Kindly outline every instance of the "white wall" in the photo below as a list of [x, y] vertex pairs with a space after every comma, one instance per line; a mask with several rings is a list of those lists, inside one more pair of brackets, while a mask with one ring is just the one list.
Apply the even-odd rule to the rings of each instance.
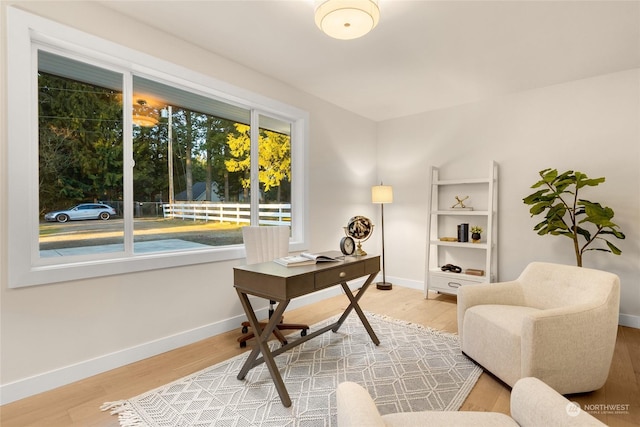
[[580, 197], [611, 207], [615, 212], [614, 220], [628, 238], [614, 242], [623, 252], [621, 256], [591, 251], [584, 256], [583, 266], [616, 272], [621, 278], [621, 322], [640, 328], [640, 69], [627, 71], [533, 90], [486, 101], [379, 123], [378, 174], [385, 182], [394, 186], [394, 203], [385, 208], [387, 276], [400, 283], [421, 284], [424, 279], [427, 201], [425, 185], [428, 181], [428, 165], [440, 166], [443, 178], [487, 176], [491, 159], [499, 162], [499, 280], [514, 280], [528, 262], [537, 260], [576, 265], [571, 240], [557, 236], [539, 236], [531, 229], [540, 219], [531, 217], [522, 199], [533, 192], [530, 186], [538, 180], [537, 172], [546, 168], [571, 169], [581, 171], [594, 178], [604, 176], [607, 181], [598, 187], [581, 189]]
[[[0, 133], [0, 230], [2, 236], [0, 250], [0, 319], [1, 323], [0, 376], [4, 403], [160, 352], [237, 326], [244, 315], [232, 284], [232, 267], [241, 260], [146, 272], [19, 289], [8, 289], [6, 270], [7, 255], [6, 229], [7, 182], [6, 129], [6, 38], [3, 34]], [[374, 212], [369, 200], [369, 188], [375, 181], [375, 157], [376, 127], [374, 123], [293, 89], [286, 85], [152, 29], [142, 26], [97, 5], [86, 2], [21, 2], [20, 7], [37, 14], [189, 68], [218, 79], [309, 111], [311, 118], [309, 152], [310, 250], [337, 249], [342, 230], [350, 216], [357, 214], [369, 215]], [[1, 6], [3, 29], [6, 22], [6, 1]]]

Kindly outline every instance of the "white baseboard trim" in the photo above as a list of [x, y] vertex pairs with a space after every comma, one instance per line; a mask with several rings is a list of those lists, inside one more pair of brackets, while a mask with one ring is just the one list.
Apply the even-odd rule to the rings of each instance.
[[[149, 342], [84, 361], [5, 384], [0, 385], [0, 406], [69, 384], [117, 368], [191, 344], [237, 328], [247, 317], [243, 314]], [[333, 287], [328, 289], [294, 299], [289, 305], [289, 309], [298, 308], [343, 293], [342, 287]], [[266, 318], [268, 314], [266, 307], [255, 311], [259, 318]], [[363, 281], [356, 280], [349, 284], [354, 289], [362, 285]]]
[[633, 328], [640, 329], [640, 316], [631, 315], [625, 314], [620, 314], [619, 317], [619, 325]]
[[[62, 386], [135, 362], [202, 340], [214, 335], [222, 333], [237, 327], [245, 319], [241, 315], [169, 336], [87, 360], [71, 365], [26, 378], [7, 384], [3, 384], [0, 388], [0, 401], [2, 405]], [[258, 310], [259, 315], [266, 316], [267, 309]]]
[[[393, 284], [391, 285], [396, 285], [417, 290], [424, 291], [424, 281], [419, 281], [413, 280], [387, 276], [386, 278], [387, 282]], [[382, 276], [379, 274], [374, 281], [374, 283], [382, 280]]]

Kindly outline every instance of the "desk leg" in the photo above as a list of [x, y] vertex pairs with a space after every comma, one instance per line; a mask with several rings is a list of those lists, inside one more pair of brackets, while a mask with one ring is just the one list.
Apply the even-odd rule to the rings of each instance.
[[291, 407], [291, 400], [268, 345], [269, 338], [275, 329], [287, 306], [290, 301], [279, 302], [277, 308], [269, 321], [263, 330], [260, 329], [258, 320], [248, 298], [247, 294], [237, 290], [240, 300], [251, 325], [254, 331], [258, 345], [254, 347], [236, 378], [242, 381], [250, 369], [252, 369], [259, 353], [261, 352], [265, 363], [273, 380], [284, 407]]
[[350, 305], [345, 310], [340, 319], [336, 322], [336, 326], [331, 330], [336, 333], [350, 313], [353, 308], [355, 310], [373, 342], [375, 345], [379, 345], [380, 342], [368, 321], [364, 313], [359, 306], [358, 302], [373, 280], [377, 273], [371, 274], [359, 291], [354, 297], [346, 282], [341, 283], [346, 295], [350, 301]]

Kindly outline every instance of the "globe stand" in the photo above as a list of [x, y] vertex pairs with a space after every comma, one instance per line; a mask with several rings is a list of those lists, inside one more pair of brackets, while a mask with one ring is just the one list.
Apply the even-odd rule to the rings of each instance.
[[362, 249], [361, 245], [361, 241], [358, 241], [355, 253], [355, 256], [365, 256], [368, 254]]

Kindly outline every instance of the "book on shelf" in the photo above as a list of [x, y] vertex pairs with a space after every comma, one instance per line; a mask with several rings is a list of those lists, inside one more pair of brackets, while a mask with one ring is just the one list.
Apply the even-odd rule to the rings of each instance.
[[298, 255], [292, 255], [275, 259], [274, 262], [284, 266], [291, 267], [296, 266], [311, 265], [315, 264], [319, 262], [330, 262], [339, 261], [339, 259], [335, 257], [325, 254], [319, 254], [307, 252], [303, 252]]

